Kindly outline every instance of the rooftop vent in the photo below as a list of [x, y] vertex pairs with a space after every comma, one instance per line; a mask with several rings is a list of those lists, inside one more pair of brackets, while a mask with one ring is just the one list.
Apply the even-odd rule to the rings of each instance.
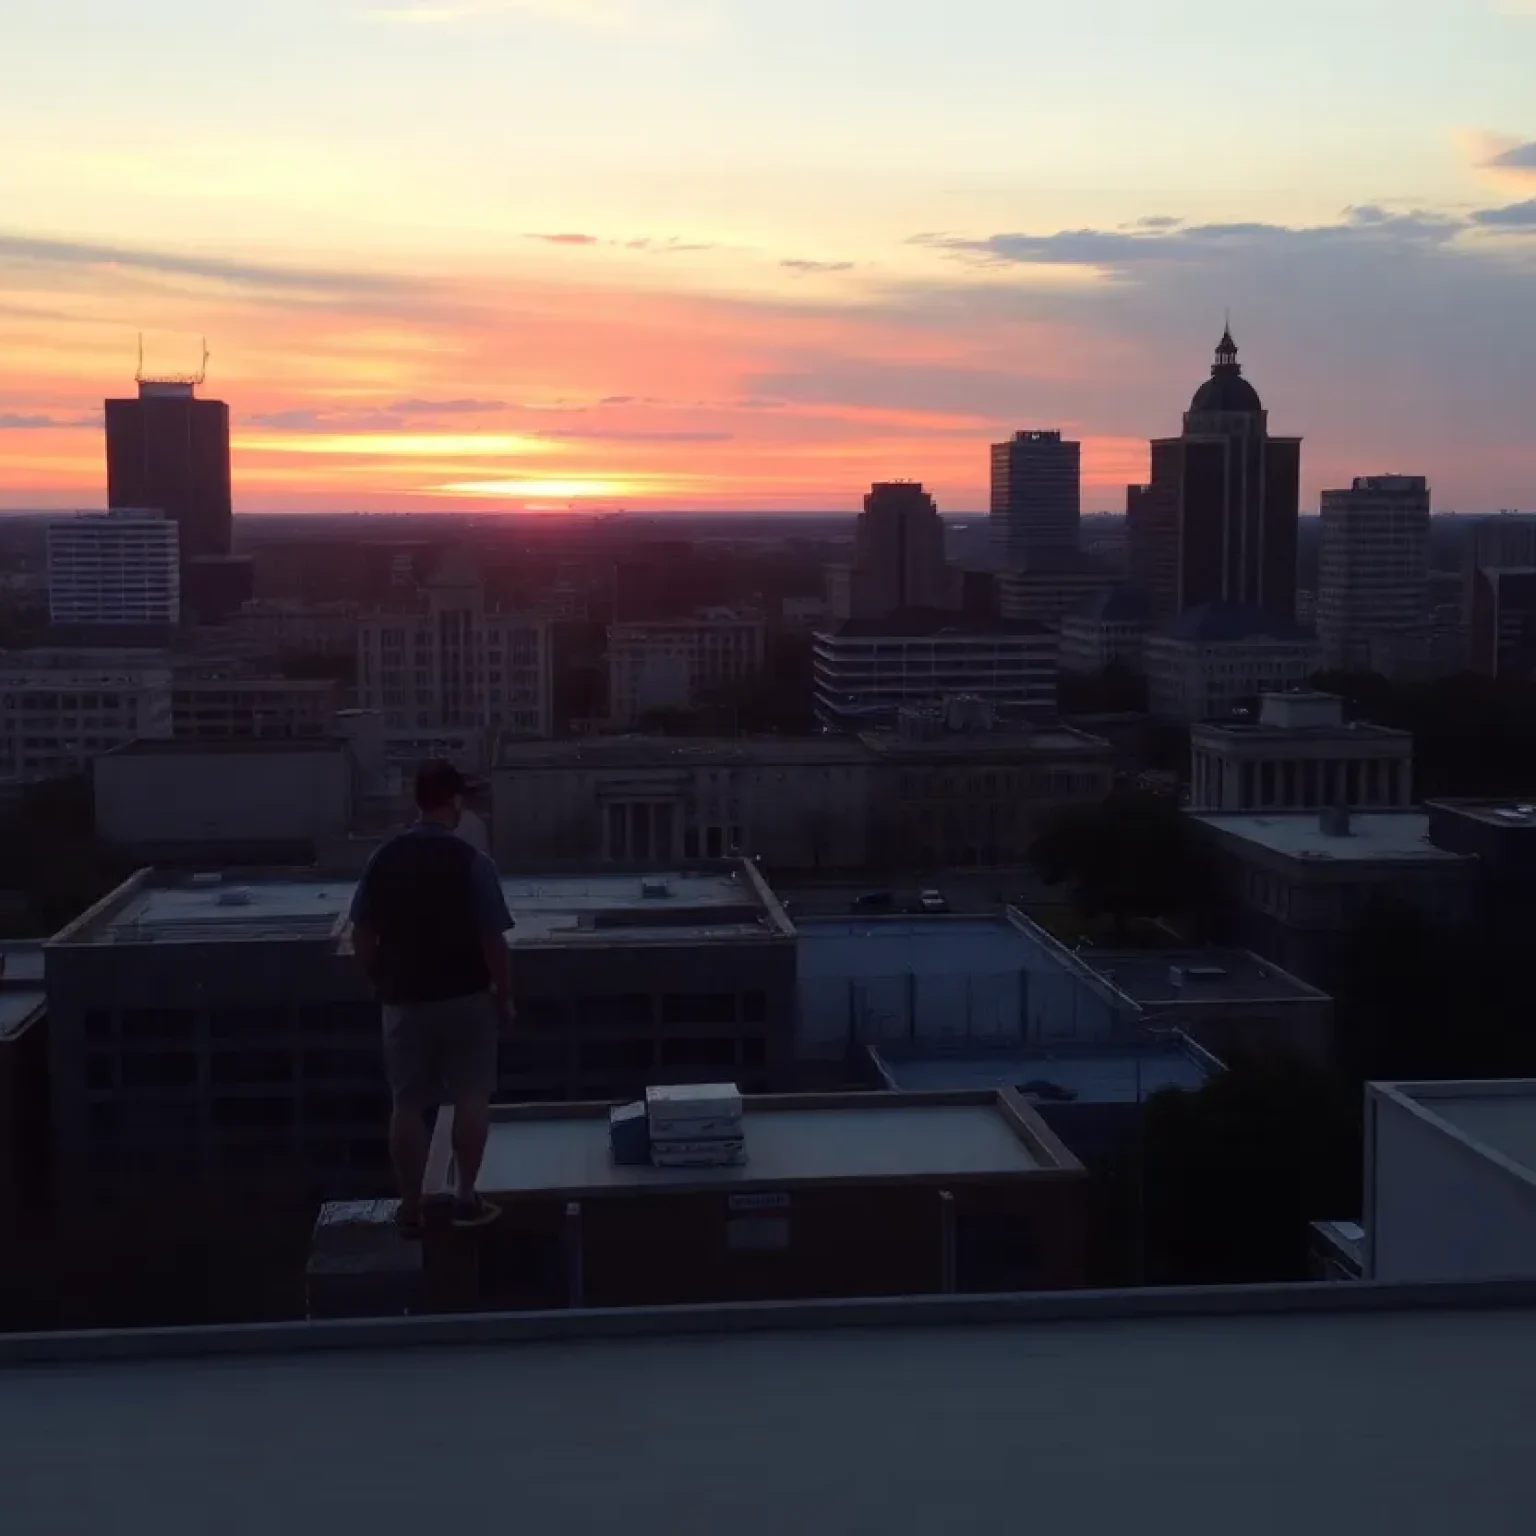
[[671, 895], [669, 884], [665, 879], [655, 878], [641, 880], [641, 894], [643, 900], [665, 900]]
[[1349, 807], [1345, 806], [1324, 806], [1320, 813], [1319, 823], [1321, 832], [1328, 837], [1348, 837], [1352, 832]]
[[216, 899], [216, 905], [223, 907], [245, 906], [251, 904], [251, 894], [248, 889], [241, 887], [230, 887], [220, 891]]
[[193, 888], [200, 888], [213, 887], [222, 884], [223, 878], [222, 874], [218, 872], [199, 872], [191, 875], [189, 883]]

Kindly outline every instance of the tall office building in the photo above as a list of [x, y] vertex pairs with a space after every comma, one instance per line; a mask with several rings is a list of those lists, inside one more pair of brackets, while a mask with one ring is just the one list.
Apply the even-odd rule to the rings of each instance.
[[1327, 669], [1396, 672], [1395, 655], [1417, 637], [1422, 642], [1428, 622], [1428, 555], [1430, 524], [1430, 492], [1424, 476], [1389, 475], [1356, 478], [1351, 488], [1321, 493], [1321, 543], [1317, 608], [1317, 629]]
[[103, 514], [85, 513], [50, 523], [47, 530], [47, 562], [50, 621], [55, 626], [147, 627], [175, 626], [179, 621], [180, 596], [177, 526], [157, 510], [120, 509]]
[[200, 557], [231, 554], [232, 504], [228, 407], [224, 402], [195, 398], [201, 375], [191, 378], [159, 379], [139, 378], [136, 399], [107, 399], [105, 407], [109, 508], [156, 508], [177, 524], [182, 565]]
[[934, 500], [917, 481], [875, 482], [856, 523], [853, 565], [829, 569], [829, 605], [836, 619], [877, 619], [910, 609], [958, 609], [961, 590], [960, 576], [946, 561], [944, 528]]
[[1068, 559], [1078, 551], [1081, 515], [1080, 469], [1081, 444], [1063, 440], [1060, 431], [1017, 431], [1011, 439], [991, 446], [990, 534], [994, 562], [1000, 570], [1017, 570], [1049, 561]]
[[1151, 442], [1152, 483], [1131, 496], [1132, 544], [1139, 565], [1132, 577], [1147, 591], [1159, 621], [1204, 603], [1217, 602], [1256, 608], [1279, 620], [1292, 621], [1295, 609], [1300, 438], [1270, 436], [1261, 397], [1243, 376], [1229, 329], [1218, 344], [1210, 377], [1194, 395], [1181, 436]]
[[1487, 676], [1529, 675], [1536, 667], [1536, 516], [1506, 513], [1474, 522], [1467, 555], [1465, 606], [1468, 626], [1469, 658], [1472, 670]]

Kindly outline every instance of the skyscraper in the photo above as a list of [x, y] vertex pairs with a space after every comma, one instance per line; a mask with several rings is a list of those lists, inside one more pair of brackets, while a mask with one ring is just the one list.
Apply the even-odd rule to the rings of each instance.
[[1506, 512], [1473, 523], [1466, 560], [1465, 608], [1469, 633], [1469, 661], [1473, 670], [1487, 676], [1528, 675], [1536, 668], [1536, 516]]
[[946, 560], [944, 526], [932, 497], [916, 481], [876, 482], [864, 501], [864, 510], [856, 522], [853, 565], [829, 570], [829, 602], [835, 618], [879, 619], [905, 610], [958, 608], [960, 591], [959, 576]]
[[109, 507], [158, 509], [177, 525], [182, 565], [203, 556], [227, 556], [231, 549], [232, 507], [228, 407], [222, 401], [197, 399], [194, 393], [202, 377], [159, 379], [139, 378], [137, 399], [107, 399], [105, 407]]
[[1030, 430], [1016, 432], [1010, 440], [991, 446], [990, 530], [994, 564], [1001, 570], [1018, 570], [1047, 561], [1069, 558], [1078, 551], [1081, 514], [1080, 469], [1081, 443], [1063, 440], [1060, 431]]
[[1181, 436], [1151, 442], [1152, 484], [1136, 493], [1131, 508], [1142, 524], [1136, 582], [1147, 590], [1158, 620], [1212, 600], [1252, 607], [1283, 620], [1294, 619], [1299, 488], [1300, 438], [1269, 436], [1266, 412], [1254, 387], [1243, 377], [1229, 329], [1219, 342], [1209, 380], [1194, 394]]
[[1430, 524], [1430, 494], [1425, 477], [1392, 475], [1356, 478], [1350, 490], [1324, 490], [1321, 499], [1321, 543], [1316, 623], [1325, 665], [1329, 669], [1395, 672], [1395, 656], [1413, 636], [1423, 636], [1428, 622], [1428, 555]]
[[104, 514], [82, 514], [47, 525], [47, 562], [50, 621], [54, 626], [175, 627], [181, 618], [177, 526], [158, 511], [121, 509]]

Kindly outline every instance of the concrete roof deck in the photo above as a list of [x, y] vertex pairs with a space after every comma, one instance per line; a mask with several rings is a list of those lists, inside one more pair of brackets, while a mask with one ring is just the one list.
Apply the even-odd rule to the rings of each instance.
[[[1075, 1536], [1142, 1531], [1151, 1536], [1360, 1536], [1512, 1536], [1527, 1529], [1533, 1485], [1528, 1424], [1536, 1369], [1536, 1308], [1175, 1316], [1087, 1315], [1067, 1323], [1027, 1309], [1041, 1299], [935, 1298], [932, 1306], [795, 1308], [774, 1331], [743, 1331], [732, 1308], [710, 1332], [684, 1337], [685, 1320], [661, 1318], [611, 1337], [537, 1331], [538, 1319], [426, 1319], [245, 1331], [242, 1358], [177, 1358], [146, 1345], [130, 1359], [110, 1359], [111, 1334], [93, 1359], [57, 1349], [56, 1362], [0, 1367], [0, 1474], [6, 1483], [6, 1536], [113, 1530], [119, 1536], [328, 1536], [340, 1529], [404, 1536], [450, 1524], [591, 1536], [621, 1527], [634, 1536], [779, 1536], [794, 1529], [913, 1536], [1000, 1529], [1014, 1523]], [[1337, 1285], [1303, 1288], [1370, 1298], [1381, 1288]]]
[[868, 916], [805, 917], [797, 919], [799, 979], [804, 982], [830, 976], [899, 976], [912, 972], [950, 975], [1013, 972], [1030, 967], [1033, 953], [1025, 936], [1007, 917], [911, 916], [883, 916], [873, 913]]
[[1072, 1095], [1066, 1102], [1090, 1105], [1135, 1104], [1163, 1089], [1198, 1090], [1208, 1081], [1216, 1063], [1175, 1043], [1147, 1043], [1143, 1045], [1047, 1052], [1039, 1050], [908, 1057], [886, 1049], [871, 1053], [895, 1090], [906, 1092], [1013, 1088], [1029, 1103], [1038, 1102], [1041, 1096], [1025, 1091], [1025, 1083], [1046, 1082]]
[[[516, 925], [507, 937], [512, 946], [569, 943], [693, 942], [791, 936], [792, 930], [740, 867], [638, 874], [521, 875], [504, 877], [501, 885]], [[326, 877], [308, 873], [232, 873], [201, 882], [196, 876], [165, 884], [146, 870], [63, 930], [54, 943], [222, 942], [240, 940], [336, 939], [343, 931], [357, 881], [355, 877]], [[641, 881], [663, 881], [667, 896], [645, 896]], [[629, 919], [609, 926], [593, 921], [617, 912]], [[655, 923], [632, 920], [654, 912]]]
[[503, 739], [498, 748], [497, 767], [508, 770], [523, 768], [602, 769], [633, 767], [650, 768], [745, 765], [842, 764], [863, 761], [865, 754], [856, 740], [845, 736], [710, 738], [695, 739], [641, 735], [616, 735], [533, 741]]
[[1211, 829], [1292, 858], [1310, 861], [1354, 862], [1391, 861], [1452, 864], [1468, 862], [1470, 857], [1441, 849], [1428, 841], [1429, 816], [1419, 811], [1351, 812], [1349, 835], [1332, 836], [1322, 831], [1318, 811], [1267, 814], [1195, 813], [1192, 818]]
[[1528, 1183], [1536, 1184], [1536, 1079], [1501, 1079], [1493, 1080], [1373, 1083], [1370, 1091], [1402, 1102], [1447, 1134], [1497, 1162]]
[[[1211, 947], [1174, 950], [1087, 950], [1080, 954], [1099, 974], [1137, 1002], [1150, 1004], [1228, 1001], [1320, 1001], [1325, 995], [1285, 970], [1247, 950]], [[1175, 985], [1171, 971], [1180, 967], [1187, 973], [1183, 985]]]
[[[614, 1165], [610, 1154], [607, 1104], [503, 1106], [495, 1110], [480, 1183], [489, 1193], [557, 1196], [725, 1187], [768, 1187], [847, 1180], [870, 1181], [1080, 1173], [1082, 1168], [1022, 1100], [992, 1089], [941, 1094], [863, 1093], [746, 1098], [742, 1104], [747, 1163], [727, 1168], [661, 1168]], [[434, 1167], [441, 1170], [446, 1153], [446, 1116], [440, 1116]]]

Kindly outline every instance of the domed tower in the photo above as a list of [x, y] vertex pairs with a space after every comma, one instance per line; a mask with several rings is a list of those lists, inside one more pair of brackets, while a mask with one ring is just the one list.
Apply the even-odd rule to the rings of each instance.
[[1220, 601], [1254, 607], [1282, 620], [1294, 619], [1300, 439], [1271, 437], [1262, 400], [1238, 363], [1238, 349], [1228, 325], [1218, 342], [1210, 375], [1193, 394], [1181, 437], [1153, 441], [1151, 485], [1132, 488], [1128, 511], [1132, 561], [1138, 583], [1147, 591], [1155, 617], [1163, 621], [1199, 604]]

